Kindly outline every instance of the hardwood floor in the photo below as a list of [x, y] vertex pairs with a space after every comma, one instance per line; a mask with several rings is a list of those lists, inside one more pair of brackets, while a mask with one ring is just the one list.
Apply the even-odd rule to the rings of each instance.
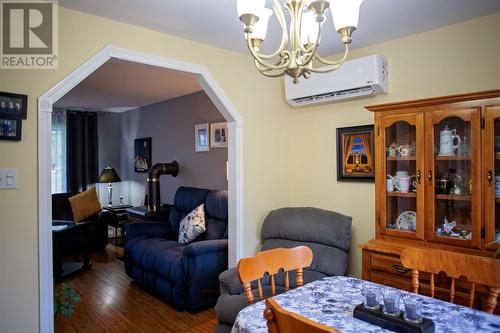
[[124, 271], [123, 264], [117, 258], [122, 255], [122, 250], [109, 244], [105, 252], [92, 254], [92, 270], [79, 274], [66, 280], [80, 293], [82, 301], [75, 307], [75, 312], [71, 317], [55, 316], [55, 332], [67, 333], [80, 332], [90, 332], [94, 333], [109, 332], [188, 332], [192, 333], [213, 332], [216, 324], [215, 313], [213, 309], [206, 310], [195, 314], [185, 311], [177, 311], [172, 307], [142, 290], [129, 279]]

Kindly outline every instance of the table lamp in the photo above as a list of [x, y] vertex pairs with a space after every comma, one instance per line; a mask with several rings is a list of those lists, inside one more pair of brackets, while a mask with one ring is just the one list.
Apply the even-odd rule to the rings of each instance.
[[121, 180], [114, 168], [109, 167], [105, 167], [99, 177], [99, 183], [108, 183], [107, 190], [108, 188], [108, 206], [112, 206], [112, 184], [110, 183], [117, 182], [121, 182]]

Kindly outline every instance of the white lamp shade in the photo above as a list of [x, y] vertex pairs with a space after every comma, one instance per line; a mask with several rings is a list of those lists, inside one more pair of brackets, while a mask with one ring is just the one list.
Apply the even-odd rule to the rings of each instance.
[[267, 8], [261, 8], [257, 13], [258, 18], [259, 16], [259, 20], [254, 24], [252, 34], [251, 32], [250, 38], [265, 40], [267, 34], [269, 18], [273, 15], [273, 11]]
[[241, 15], [246, 14], [252, 14], [258, 16], [259, 11], [265, 8], [265, 0], [237, 0], [237, 9], [238, 17], [241, 17]]
[[359, 12], [360, 6], [363, 0], [329, 0], [330, 4], [330, 8], [332, 13], [333, 22], [337, 31], [342, 28], [349, 27], [353, 27], [357, 28], [359, 17]]
[[300, 36], [302, 45], [311, 44], [315, 44], [317, 36], [319, 32], [318, 22], [316, 20], [316, 14], [311, 11], [304, 11], [302, 16]]

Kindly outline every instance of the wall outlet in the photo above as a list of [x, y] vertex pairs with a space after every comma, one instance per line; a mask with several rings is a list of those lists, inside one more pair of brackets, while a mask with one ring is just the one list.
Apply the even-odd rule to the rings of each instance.
[[17, 187], [17, 169], [0, 169], [0, 189], [16, 189]]

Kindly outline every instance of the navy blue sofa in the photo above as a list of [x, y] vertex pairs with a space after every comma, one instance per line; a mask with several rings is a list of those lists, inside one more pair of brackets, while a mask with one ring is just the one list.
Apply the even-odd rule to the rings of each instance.
[[[227, 249], [227, 228], [228, 214], [227, 191], [220, 190], [212, 191], [204, 189], [185, 187], [180, 187], [175, 194], [174, 205], [169, 216], [169, 221], [161, 222], [134, 222], [126, 225], [126, 233], [127, 237], [124, 252], [124, 260], [126, 273], [140, 286], [172, 304], [179, 309], [185, 309], [193, 311], [213, 306], [217, 300], [219, 288], [218, 275], [227, 269], [228, 256]], [[181, 244], [177, 242], [180, 222], [187, 214], [203, 202], [205, 206], [206, 232], [189, 244]]]

